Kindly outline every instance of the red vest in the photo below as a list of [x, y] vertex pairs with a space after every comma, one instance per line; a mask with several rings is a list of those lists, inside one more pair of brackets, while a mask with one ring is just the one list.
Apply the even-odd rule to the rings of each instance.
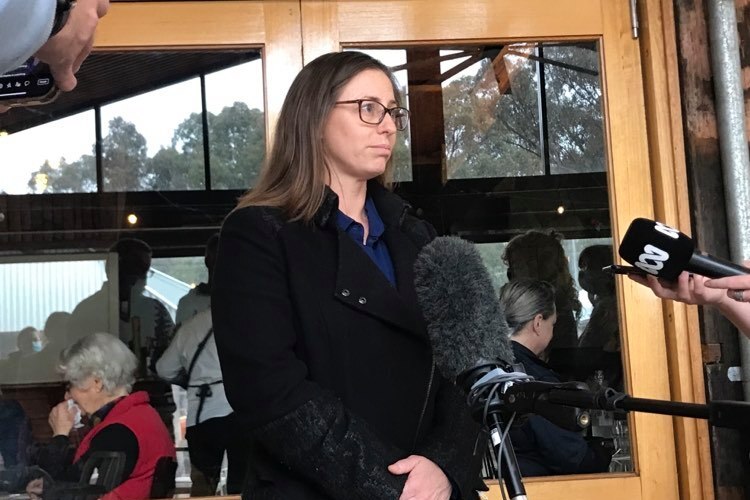
[[156, 411], [149, 403], [149, 398], [147, 392], [139, 391], [125, 397], [114, 406], [101, 422], [92, 429], [82, 440], [75, 453], [74, 462], [79, 460], [88, 450], [92, 439], [103, 429], [107, 426], [117, 423], [124, 425], [134, 433], [137, 439], [139, 450], [138, 458], [131, 474], [126, 480], [102, 498], [107, 499], [114, 499], [137, 500], [149, 498], [156, 464], [159, 459], [166, 456], [176, 458], [175, 449], [165, 425]]

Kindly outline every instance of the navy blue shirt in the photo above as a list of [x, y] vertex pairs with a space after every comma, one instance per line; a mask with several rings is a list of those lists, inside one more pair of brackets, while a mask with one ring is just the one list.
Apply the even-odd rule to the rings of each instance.
[[382, 237], [385, 230], [384, 224], [378, 213], [374, 203], [370, 197], [367, 196], [364, 209], [369, 223], [369, 231], [366, 242], [363, 243], [364, 231], [363, 225], [355, 221], [339, 210], [337, 212], [337, 226], [354, 240], [373, 261], [392, 285], [396, 286], [395, 270], [386, 244]]

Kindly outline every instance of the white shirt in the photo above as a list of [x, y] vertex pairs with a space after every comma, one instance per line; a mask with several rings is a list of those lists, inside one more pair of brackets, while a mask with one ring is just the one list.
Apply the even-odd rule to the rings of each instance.
[[180, 325], [188, 320], [200, 312], [210, 308], [210, 295], [208, 285], [203, 282], [190, 291], [179, 300], [175, 320], [176, 324]]
[[35, 53], [49, 38], [55, 18], [56, 8], [56, 0], [0, 0], [0, 75], [17, 68]]
[[[199, 344], [205, 337], [212, 325], [211, 309], [199, 313], [184, 323], [178, 330], [176, 335], [170, 345], [156, 364], [157, 373], [164, 379], [169, 380], [177, 376], [181, 368], [188, 369]], [[191, 386], [206, 383], [211, 383], [222, 379], [222, 375], [219, 362], [214, 335], [211, 336], [196, 360], [189, 383]], [[219, 383], [210, 386], [213, 395], [205, 399], [200, 418], [202, 423], [211, 418], [223, 417], [233, 412], [227, 400], [223, 384]], [[196, 416], [199, 404], [198, 387], [188, 387], [188, 404], [187, 427], [196, 425]]]

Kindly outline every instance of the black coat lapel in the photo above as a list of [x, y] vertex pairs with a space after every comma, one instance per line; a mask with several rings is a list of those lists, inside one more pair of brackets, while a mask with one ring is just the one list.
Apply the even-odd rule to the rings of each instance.
[[338, 242], [338, 266], [336, 280], [336, 295], [337, 299], [356, 309], [420, 336], [424, 335], [423, 327], [420, 316], [415, 315], [415, 310], [407, 303], [413, 294], [413, 277], [404, 271], [404, 253], [397, 242], [392, 238], [387, 238], [386, 242], [394, 265], [399, 288], [404, 288], [411, 291], [410, 297], [406, 299], [390, 283], [370, 257], [344, 232], [337, 230]]

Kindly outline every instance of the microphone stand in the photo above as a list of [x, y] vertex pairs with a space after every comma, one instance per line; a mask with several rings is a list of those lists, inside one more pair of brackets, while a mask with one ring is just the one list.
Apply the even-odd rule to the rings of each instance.
[[512, 418], [506, 423], [504, 417], [510, 414], [536, 414], [557, 422], [560, 426], [573, 430], [585, 428], [589, 423], [588, 412], [567, 412], [565, 408], [627, 412], [632, 411], [704, 419], [716, 427], [745, 429], [750, 418], [750, 403], [734, 401], [713, 401], [706, 404], [687, 403], [631, 397], [609, 387], [595, 392], [588, 390], [586, 384], [579, 382], [555, 383], [536, 381], [521, 373], [504, 371], [509, 367], [497, 361], [487, 361], [463, 372], [456, 378], [457, 385], [465, 390], [470, 408], [475, 419], [488, 429], [490, 443], [498, 460], [498, 476], [502, 478], [512, 500], [528, 500], [513, 447], [504, 425], [512, 424]]
[[509, 384], [503, 394], [503, 399], [505, 412], [530, 413], [537, 413], [544, 416], [545, 411], [537, 411], [548, 404], [587, 409], [630, 412], [635, 411], [656, 414], [694, 418], [707, 420], [713, 426], [726, 428], [745, 429], [750, 418], [750, 403], [746, 402], [719, 400], [703, 404], [676, 402], [632, 397], [609, 388], [594, 392], [583, 388], [580, 382], [558, 383], [529, 381]]
[[509, 436], [503, 425], [503, 416], [506, 405], [502, 397], [502, 384], [490, 381], [490, 384], [482, 385], [482, 381], [489, 373], [498, 368], [502, 369], [499, 363], [489, 362], [465, 371], [457, 377], [456, 382], [468, 395], [469, 404], [473, 417], [489, 431], [489, 440], [498, 463], [498, 477], [502, 478], [511, 500], [528, 500], [515, 453]]

